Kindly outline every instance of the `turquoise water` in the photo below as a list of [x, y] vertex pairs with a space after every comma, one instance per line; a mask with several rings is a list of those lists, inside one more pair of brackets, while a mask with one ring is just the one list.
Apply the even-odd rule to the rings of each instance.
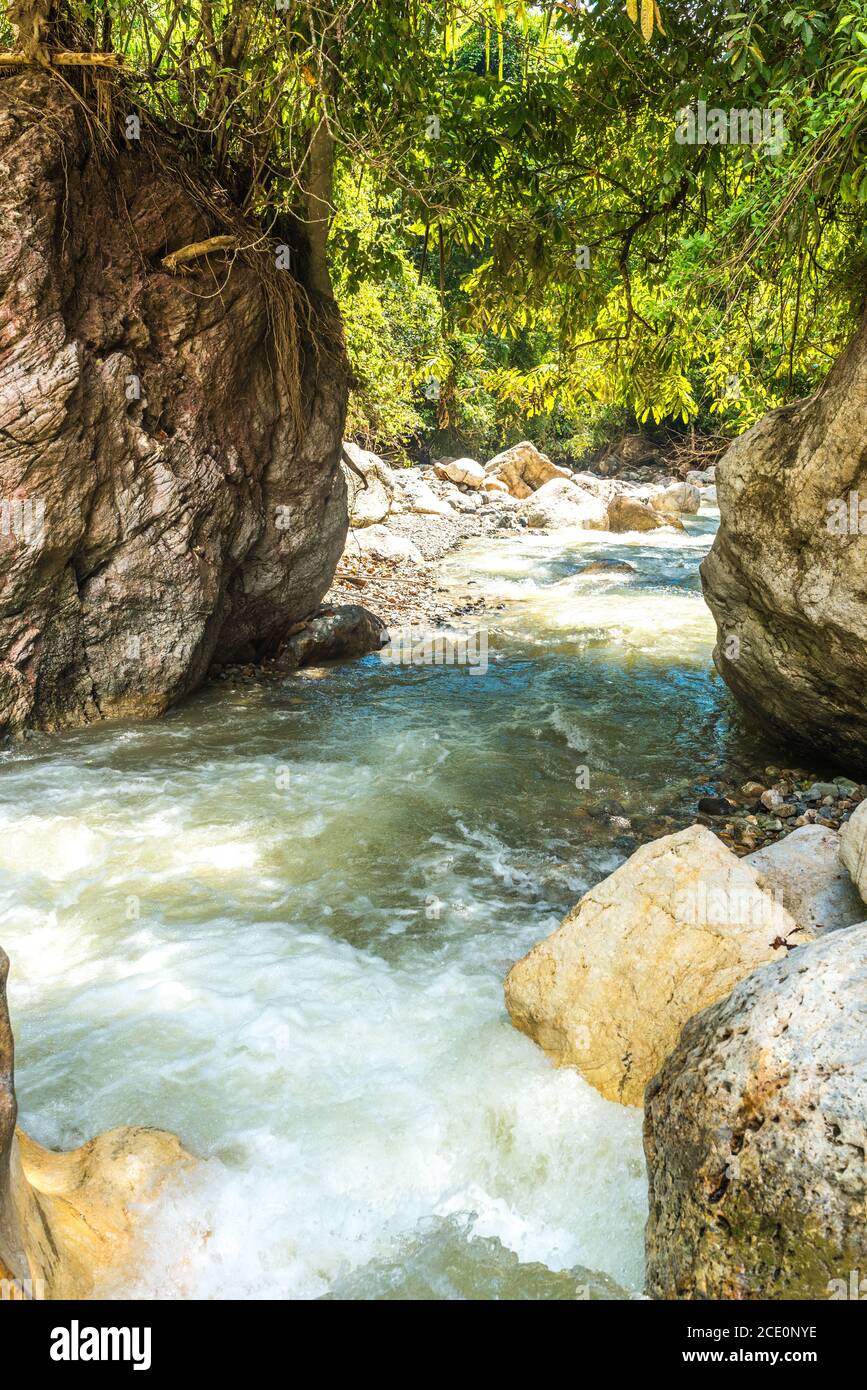
[[[445, 581], [456, 595], [484, 596], [490, 606], [487, 669], [386, 665], [378, 655], [239, 693], [213, 687], [157, 723], [97, 727], [24, 745], [0, 763], [0, 939], [14, 963], [9, 995], [16, 1029], [21, 1123], [44, 1144], [72, 1146], [113, 1125], [144, 1122], [173, 1130], [207, 1163], [153, 1213], [149, 1265], [123, 1294], [336, 1298], [574, 1298], [634, 1295], [641, 1290], [645, 1188], [639, 1112], [606, 1102], [574, 1072], [558, 1070], [510, 1025], [501, 998], [507, 966], [555, 926], [584, 890], [629, 855], [637, 832], [663, 814], [689, 814], [699, 785], [721, 768], [753, 769], [764, 754], [739, 724], [729, 695], [711, 672], [712, 621], [701, 599], [697, 568], [717, 525], [711, 512], [688, 522], [688, 531], [635, 536], [518, 533], [466, 546], [445, 564]], [[636, 574], [579, 576], [578, 569], [601, 556], [629, 561]]]

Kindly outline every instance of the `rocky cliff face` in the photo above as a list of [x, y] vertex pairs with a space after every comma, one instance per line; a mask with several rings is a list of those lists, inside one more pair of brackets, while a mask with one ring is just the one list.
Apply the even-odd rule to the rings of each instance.
[[175, 175], [143, 148], [102, 149], [72, 95], [54, 78], [33, 74], [0, 78], [0, 730], [52, 729], [115, 715], [154, 715], [197, 686], [213, 661], [252, 659], [273, 649], [287, 625], [314, 610], [329, 583], [346, 535], [346, 493], [338, 462], [347, 380], [340, 348], [323, 360], [301, 336], [301, 415], [294, 411], [275, 359], [268, 299], [260, 276], [242, 259], [226, 255], [190, 261], [183, 274], [171, 274], [160, 265], [164, 255], [221, 231]]
[[720, 629], [714, 660], [725, 679], [743, 704], [773, 732], [802, 741], [840, 762], [867, 766], [867, 542], [867, 319], [814, 397], [766, 416], [732, 444], [716, 470], [722, 523], [712, 551], [701, 568], [705, 596]]

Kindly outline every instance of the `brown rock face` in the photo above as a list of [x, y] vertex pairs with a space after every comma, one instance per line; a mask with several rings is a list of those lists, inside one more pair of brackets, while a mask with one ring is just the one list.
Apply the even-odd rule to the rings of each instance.
[[328, 586], [346, 535], [346, 489], [338, 463], [347, 380], [333, 304], [315, 300], [314, 308], [334, 350], [318, 359], [301, 328], [301, 413], [293, 412], [274, 348], [269, 302], [260, 276], [241, 259], [214, 255], [171, 275], [159, 264], [166, 253], [224, 231], [143, 147], [98, 153], [77, 104], [56, 78], [32, 74], [0, 78], [0, 729], [57, 728], [115, 715], [153, 715], [196, 687], [212, 662], [255, 658], [273, 651], [286, 627], [315, 609]]
[[718, 466], [716, 477], [722, 522], [712, 550], [701, 567], [705, 596], [719, 627], [714, 661], [729, 686], [751, 713], [775, 733], [796, 738], [845, 765], [867, 766], [867, 707], [863, 698], [867, 676], [867, 377], [867, 319], [814, 397], [770, 413], [734, 442]]
[[55, 1153], [44, 1149], [15, 1127], [17, 1112], [14, 1084], [14, 1048], [5, 992], [10, 961], [0, 948], [0, 1282], [0, 1298], [81, 1299], [115, 1288], [118, 1282], [134, 1272], [142, 1253], [138, 1225], [168, 1179], [194, 1162], [173, 1134], [135, 1127], [111, 1130], [73, 1152]]

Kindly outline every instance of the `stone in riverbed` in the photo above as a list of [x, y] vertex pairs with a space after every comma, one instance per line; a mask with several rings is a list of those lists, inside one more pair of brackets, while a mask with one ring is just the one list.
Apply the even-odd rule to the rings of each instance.
[[410, 561], [414, 563], [422, 563], [423, 557], [417, 546], [405, 536], [398, 535], [383, 525], [373, 525], [350, 532], [345, 553], [350, 556], [357, 553], [359, 549], [381, 560]]
[[867, 801], [862, 801], [841, 829], [840, 858], [847, 869], [862, 899], [867, 903]]
[[445, 460], [435, 465], [436, 475], [444, 480], [478, 489], [483, 486], [486, 475], [484, 467], [476, 461], [470, 458], [461, 458], [454, 460]]
[[363, 475], [364, 485], [354, 470], [342, 464], [347, 490], [350, 527], [361, 527], [384, 521], [391, 509], [395, 491], [394, 473], [380, 457], [359, 447], [350, 440], [343, 443], [343, 451], [357, 470]]
[[420, 475], [417, 471], [410, 469], [396, 475], [399, 494], [405, 509], [416, 514], [443, 516], [454, 516], [455, 512], [449, 503], [436, 495], [432, 488]]
[[867, 923], [831, 933], [754, 972], [722, 1000], [687, 1022], [678, 1044], [646, 1091], [644, 1132], [651, 1207], [646, 1230], [646, 1293], [655, 1299], [823, 1299], [847, 1297], [851, 1270], [867, 1270], [867, 1011]]
[[850, 926], [862, 920], [864, 906], [839, 858], [841, 839], [836, 832], [818, 824], [805, 824], [778, 841], [747, 856], [745, 861], [757, 872], [765, 891], [776, 894], [797, 924], [813, 934]]
[[607, 509], [605, 503], [593, 495], [584, 491], [567, 479], [555, 478], [544, 484], [524, 502], [523, 509], [529, 527], [533, 529], [552, 528], [574, 528], [603, 530], [607, 528]]
[[698, 488], [686, 482], [674, 484], [652, 495], [650, 499], [650, 505], [654, 510], [665, 513], [685, 513], [694, 514], [699, 511], [701, 503], [701, 495]]
[[816, 782], [809, 787], [804, 794], [803, 799], [808, 802], [818, 802], [829, 796], [835, 799], [841, 795], [839, 789], [835, 783], [820, 782]]
[[361, 605], [340, 605], [323, 610], [308, 620], [303, 629], [289, 637], [281, 648], [277, 661], [280, 666], [292, 669], [325, 661], [355, 659], [382, 648], [388, 640], [387, 628], [377, 616]]
[[635, 1105], [641, 1104], [644, 1088], [676, 1043], [682, 1025], [689, 1017], [730, 991], [737, 982], [763, 962], [779, 958], [786, 948], [772, 944], [779, 938], [806, 939], [784, 906], [763, 891], [756, 871], [729, 851], [709, 829], [698, 825], [641, 846], [626, 863], [586, 894], [554, 933], [531, 950], [510, 972], [505, 987], [507, 1006], [515, 1026], [535, 1040], [558, 1065], [574, 1065], [607, 1098]]
[[682, 523], [677, 519], [654, 511], [649, 505], [634, 497], [618, 494], [608, 505], [608, 529], [614, 532], [648, 531], [668, 525], [676, 525], [682, 529]]
[[9, 960], [0, 948], [0, 1277], [17, 1281], [20, 1288], [32, 1280], [34, 1297], [58, 1300], [91, 1298], [105, 1290], [109, 1293], [138, 1270], [144, 1254], [141, 1228], [149, 1209], [168, 1180], [195, 1164], [174, 1134], [131, 1126], [109, 1131], [72, 1152], [54, 1152], [44, 1149], [16, 1127], [17, 1109], [14, 1084], [14, 1048], [6, 995]]
[[498, 479], [504, 483], [511, 495], [519, 499], [525, 498], [552, 478], [571, 478], [571, 472], [554, 464], [529, 441], [522, 441], [492, 458], [485, 466], [485, 473]]
[[609, 559], [600, 559], [582, 567], [576, 571], [576, 575], [593, 575], [597, 574], [612, 575], [632, 574], [637, 573], [636, 567], [626, 562]]

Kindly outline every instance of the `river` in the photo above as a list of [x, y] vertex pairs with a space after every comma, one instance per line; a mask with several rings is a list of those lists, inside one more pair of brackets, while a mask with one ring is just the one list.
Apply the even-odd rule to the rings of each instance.
[[[207, 1163], [166, 1197], [151, 1219], [151, 1258], [134, 1285], [111, 1295], [384, 1298], [605, 1298], [640, 1294], [645, 1191], [640, 1112], [604, 1101], [577, 1073], [558, 1069], [509, 1023], [502, 1001], [503, 972], [636, 844], [622, 824], [695, 807], [696, 788], [725, 768], [754, 769], [763, 752], [741, 725], [730, 695], [711, 671], [712, 621], [701, 597], [697, 568], [718, 522], [707, 508], [685, 530], [637, 536], [521, 532], [466, 545], [442, 564], [447, 586], [491, 605], [487, 669], [388, 665], [379, 656], [235, 693], [214, 686], [157, 722], [101, 726], [19, 745], [0, 764], [0, 940], [12, 958], [10, 1001], [18, 1045], [20, 1121], [43, 1144], [70, 1147], [113, 1125], [143, 1122], [172, 1130]], [[636, 573], [579, 575], [578, 569], [601, 556], [630, 562]]]

